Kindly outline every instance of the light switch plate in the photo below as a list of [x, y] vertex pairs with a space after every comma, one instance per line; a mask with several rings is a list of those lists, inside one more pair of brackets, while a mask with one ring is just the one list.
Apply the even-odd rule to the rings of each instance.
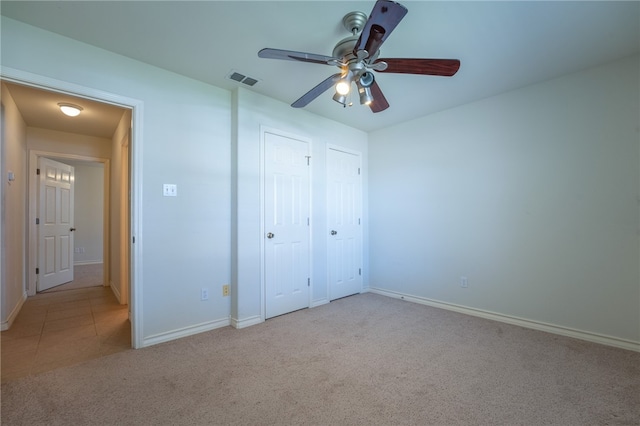
[[163, 184], [163, 195], [166, 196], [177, 196], [177, 185], [173, 184]]

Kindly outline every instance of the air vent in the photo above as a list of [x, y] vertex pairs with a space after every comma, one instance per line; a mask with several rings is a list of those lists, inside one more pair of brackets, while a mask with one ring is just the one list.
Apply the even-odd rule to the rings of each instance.
[[249, 77], [236, 71], [232, 70], [227, 76], [228, 79], [244, 84], [249, 86], [253, 86], [259, 82], [259, 80], [251, 77]]

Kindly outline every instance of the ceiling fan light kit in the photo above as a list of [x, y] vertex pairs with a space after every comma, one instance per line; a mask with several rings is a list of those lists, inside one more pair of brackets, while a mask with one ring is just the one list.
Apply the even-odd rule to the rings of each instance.
[[380, 48], [386, 39], [408, 12], [407, 8], [399, 3], [389, 0], [378, 0], [369, 16], [361, 12], [350, 12], [343, 17], [342, 24], [352, 35], [339, 41], [335, 46], [331, 56], [269, 48], [261, 49], [257, 56], [264, 58], [295, 61], [336, 66], [340, 67], [340, 72], [329, 77], [306, 93], [290, 106], [301, 109], [333, 86], [336, 92], [332, 98], [345, 107], [352, 104], [346, 100], [352, 84], [356, 83], [361, 105], [368, 105], [373, 113], [382, 112], [390, 106], [371, 71], [393, 73], [426, 75], [451, 77], [456, 74], [460, 66], [460, 61], [456, 59], [391, 58], [379, 59]]

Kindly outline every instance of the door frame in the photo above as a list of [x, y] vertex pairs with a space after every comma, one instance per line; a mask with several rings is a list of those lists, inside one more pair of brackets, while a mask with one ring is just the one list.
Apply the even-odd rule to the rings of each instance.
[[102, 226], [103, 244], [103, 286], [107, 286], [109, 282], [110, 261], [109, 244], [110, 205], [109, 201], [110, 185], [110, 160], [106, 158], [85, 156], [72, 154], [57, 153], [39, 150], [29, 150], [28, 163], [28, 219], [28, 235], [27, 244], [28, 250], [26, 291], [28, 296], [34, 296], [37, 292], [37, 276], [35, 271], [38, 266], [39, 241], [39, 231], [36, 221], [39, 211], [39, 180], [36, 176], [36, 170], [42, 157], [62, 162], [68, 160], [103, 163], [103, 222]]
[[[328, 206], [330, 198], [328, 181], [329, 175], [329, 151], [337, 151], [357, 156], [359, 161], [359, 166], [360, 172], [359, 176], [360, 184], [359, 202], [360, 218], [362, 223], [364, 220], [364, 199], [363, 176], [364, 172], [363, 165], [363, 152], [333, 144], [327, 144], [325, 154], [325, 173], [327, 185], [325, 191], [325, 206]], [[359, 261], [362, 269], [360, 294], [364, 291], [364, 224], [360, 223], [359, 232], [360, 243], [359, 250]], [[329, 301], [334, 300], [332, 294], [332, 286], [330, 282], [327, 282], [327, 297]], [[330, 228], [328, 223], [325, 232], [326, 232], [327, 244], [327, 250], [329, 249], [329, 245], [328, 241]], [[330, 277], [329, 266], [329, 257], [327, 252], [327, 281]]]
[[265, 138], [266, 133], [302, 141], [308, 144], [309, 164], [309, 218], [310, 222], [309, 227], [309, 268], [310, 282], [308, 296], [308, 307], [312, 307], [312, 299], [314, 283], [313, 264], [313, 249], [314, 245], [313, 240], [313, 194], [312, 190], [313, 186], [313, 162], [311, 158], [313, 150], [312, 139], [293, 133], [262, 125], [260, 125], [260, 164], [259, 168], [260, 190], [260, 312], [260, 317], [263, 322], [266, 320], [266, 304], [265, 243], [265, 235], [266, 231], [265, 224], [265, 147], [266, 143]]
[[[49, 91], [62, 93], [114, 105], [131, 110], [130, 149], [131, 160], [129, 188], [131, 192], [129, 231], [132, 240], [128, 242], [130, 249], [130, 277], [129, 281], [130, 297], [129, 303], [131, 327], [131, 343], [133, 348], [143, 348], [143, 308], [142, 241], [142, 189], [143, 109], [144, 105], [143, 101], [89, 87], [76, 84], [0, 65], [0, 78], [7, 81]], [[35, 274], [35, 267], [28, 253], [24, 253], [27, 258], [26, 264]], [[25, 226], [26, 233], [30, 226]], [[29, 235], [25, 239], [29, 243]], [[33, 249], [29, 244], [29, 252]]]

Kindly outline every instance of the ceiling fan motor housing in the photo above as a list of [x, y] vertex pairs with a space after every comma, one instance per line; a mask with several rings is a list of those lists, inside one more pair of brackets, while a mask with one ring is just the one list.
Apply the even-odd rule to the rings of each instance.
[[356, 57], [353, 52], [355, 46], [358, 40], [358, 35], [354, 35], [343, 39], [338, 42], [335, 46], [332, 53], [332, 57], [341, 59], [346, 64], [349, 60], [356, 59]]

